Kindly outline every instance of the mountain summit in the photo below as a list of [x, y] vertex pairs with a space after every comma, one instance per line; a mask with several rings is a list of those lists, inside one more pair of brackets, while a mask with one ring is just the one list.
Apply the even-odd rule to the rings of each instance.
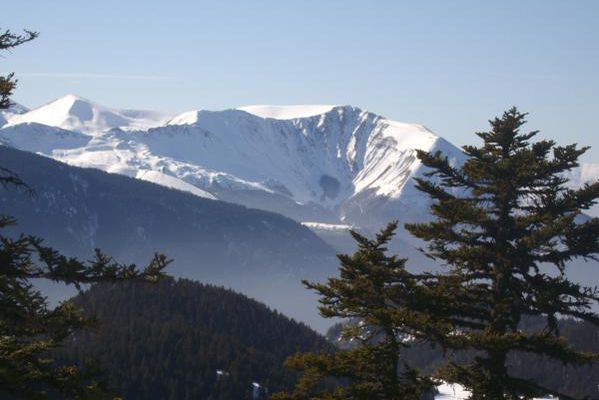
[[9, 120], [9, 125], [14, 125], [33, 122], [69, 130], [91, 134], [114, 128], [129, 129], [145, 129], [165, 123], [173, 116], [169, 113], [150, 111], [122, 110], [112, 109], [92, 102], [82, 97], [73, 94], [69, 94], [35, 109], [16, 115]]

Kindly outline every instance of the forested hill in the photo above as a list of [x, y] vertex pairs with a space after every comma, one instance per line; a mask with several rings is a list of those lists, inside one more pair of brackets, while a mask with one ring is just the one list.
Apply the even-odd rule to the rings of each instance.
[[271, 310], [264, 305], [232, 291], [187, 280], [168, 280], [157, 284], [96, 285], [73, 300], [89, 314], [95, 315], [100, 322], [97, 330], [78, 333], [69, 340], [59, 355], [61, 361], [75, 361], [81, 365], [88, 358], [96, 359], [106, 373], [105, 377], [110, 386], [126, 399], [169, 399], [174, 400], [197, 399], [251, 399], [253, 382], [260, 384], [263, 398], [267, 389], [270, 393], [289, 387], [296, 377], [282, 366], [284, 359], [291, 353], [332, 348], [325, 339], [307, 327]]

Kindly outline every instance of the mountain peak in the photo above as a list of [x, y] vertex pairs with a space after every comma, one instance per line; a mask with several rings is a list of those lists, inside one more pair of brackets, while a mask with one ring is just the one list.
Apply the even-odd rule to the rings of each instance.
[[150, 111], [121, 110], [109, 108], [91, 101], [76, 94], [67, 94], [44, 105], [11, 118], [8, 125], [15, 125], [34, 122], [73, 131], [94, 135], [113, 128], [130, 129], [146, 129], [166, 123], [173, 115], [169, 113]]
[[36, 109], [51, 108], [57, 111], [59, 110], [69, 112], [71, 108], [77, 104], [81, 107], [82, 105], [88, 108], [93, 107], [102, 107], [81, 96], [74, 94], [68, 94], [53, 100], [48, 103]]
[[81, 96], [76, 94], [70, 93], [58, 98], [53, 101], [49, 103], [62, 102], [73, 101], [71, 102], [77, 101], [81, 101], [89, 103], [93, 103], [91, 101]]

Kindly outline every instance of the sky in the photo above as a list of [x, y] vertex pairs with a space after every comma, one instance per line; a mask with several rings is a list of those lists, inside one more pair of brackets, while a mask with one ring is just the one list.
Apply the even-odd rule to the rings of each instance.
[[197, 109], [216, 110], [254, 104], [351, 104], [399, 121], [420, 123], [458, 145], [478, 142], [474, 132], [488, 129], [488, 120], [514, 105], [530, 114], [528, 129], [541, 130], [541, 138], [554, 139], [560, 144], [577, 143], [593, 147], [582, 160], [599, 163], [599, 0], [460, 1], [304, 0], [209, 1], [15, 0], [3, 4], [2, 28], [39, 30], [39, 38], [0, 57], [0, 73], [15, 71], [20, 83], [13, 99], [31, 108], [72, 92], [109, 107], [177, 111]]

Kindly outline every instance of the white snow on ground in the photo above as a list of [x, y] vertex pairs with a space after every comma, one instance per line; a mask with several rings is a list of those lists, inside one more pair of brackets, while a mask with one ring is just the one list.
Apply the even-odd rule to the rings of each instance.
[[332, 110], [336, 106], [332, 105], [290, 105], [286, 106], [266, 105], [252, 105], [236, 108], [238, 109], [263, 118], [270, 118], [284, 120], [309, 117], [326, 113]]
[[462, 386], [448, 383], [443, 383], [437, 387], [439, 394], [434, 398], [437, 400], [466, 400], [470, 394]]
[[[435, 398], [435, 400], [467, 400], [470, 393], [461, 386], [456, 384], [443, 383], [437, 387], [439, 394]], [[542, 398], [536, 398], [532, 400], [554, 400], [554, 397], [546, 397]]]

